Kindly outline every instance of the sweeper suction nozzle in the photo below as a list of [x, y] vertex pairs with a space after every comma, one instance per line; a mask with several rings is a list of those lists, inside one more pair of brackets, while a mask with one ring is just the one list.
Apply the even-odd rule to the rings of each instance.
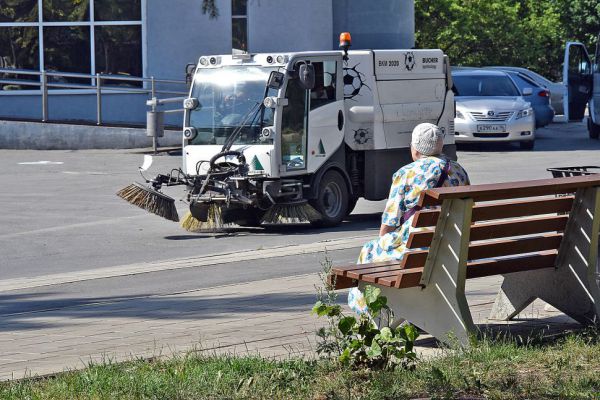
[[175, 222], [179, 222], [179, 218], [175, 204], [175, 200], [172, 198], [150, 187], [135, 182], [117, 192], [117, 195], [128, 202], [149, 212]]

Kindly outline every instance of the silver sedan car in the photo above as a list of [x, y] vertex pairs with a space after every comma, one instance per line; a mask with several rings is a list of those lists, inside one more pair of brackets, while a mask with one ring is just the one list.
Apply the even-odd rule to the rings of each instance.
[[522, 149], [533, 150], [535, 138], [535, 120], [533, 110], [530, 103], [524, 100], [515, 84], [507, 73], [501, 71], [468, 69], [452, 71], [456, 104], [455, 133], [455, 139], [456, 143], [467, 142], [519, 142]]

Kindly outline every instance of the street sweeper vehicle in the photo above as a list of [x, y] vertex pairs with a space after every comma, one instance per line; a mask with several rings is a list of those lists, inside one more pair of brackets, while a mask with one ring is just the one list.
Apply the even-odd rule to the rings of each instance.
[[381, 200], [387, 197], [393, 173], [411, 161], [410, 144], [412, 128], [425, 121], [436, 124], [446, 133], [444, 153], [455, 160], [454, 127], [455, 112], [449, 61], [441, 50], [366, 50], [348, 51], [349, 35], [342, 34], [341, 51], [201, 56], [194, 72], [189, 97], [184, 102], [185, 109], [181, 168], [145, 181], [149, 185], [134, 184], [122, 190], [119, 195], [134, 204], [169, 219], [178, 220], [173, 199], [161, 192], [164, 186], [185, 185], [191, 215], [182, 224], [189, 230], [214, 227], [230, 223], [246, 226], [268, 223], [308, 221], [323, 226], [335, 226], [351, 212], [358, 199]]

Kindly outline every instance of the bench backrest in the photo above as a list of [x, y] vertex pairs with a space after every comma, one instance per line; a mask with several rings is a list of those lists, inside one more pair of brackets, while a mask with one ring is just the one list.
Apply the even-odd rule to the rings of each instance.
[[[600, 191], [600, 175], [585, 176], [494, 184], [432, 189], [422, 193], [419, 205], [432, 208], [422, 210], [413, 217], [413, 227], [423, 229], [410, 235], [407, 245], [408, 251], [401, 263], [400, 269], [411, 269], [387, 279], [392, 286], [407, 287], [426, 283], [429, 272], [426, 267], [431, 248], [439, 244], [439, 233], [445, 223], [456, 224], [455, 229], [446, 230], [446, 234], [456, 232], [456, 240], [462, 240], [462, 246], [451, 249], [449, 256], [466, 258], [466, 278], [472, 278], [555, 266], [562, 240], [576, 196], [575, 191], [581, 197], [586, 189]], [[590, 216], [600, 214], [600, 196], [595, 196], [594, 212], [589, 212]], [[465, 214], [457, 221], [450, 214], [457, 211]]]

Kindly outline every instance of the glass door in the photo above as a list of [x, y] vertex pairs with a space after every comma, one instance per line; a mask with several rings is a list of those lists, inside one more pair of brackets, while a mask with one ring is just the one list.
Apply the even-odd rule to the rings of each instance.
[[308, 121], [309, 91], [304, 89], [297, 78], [288, 80], [285, 95], [288, 101], [287, 105], [283, 107], [282, 113], [281, 132], [281, 161], [285, 171], [301, 170], [306, 169], [307, 157], [307, 139]]

